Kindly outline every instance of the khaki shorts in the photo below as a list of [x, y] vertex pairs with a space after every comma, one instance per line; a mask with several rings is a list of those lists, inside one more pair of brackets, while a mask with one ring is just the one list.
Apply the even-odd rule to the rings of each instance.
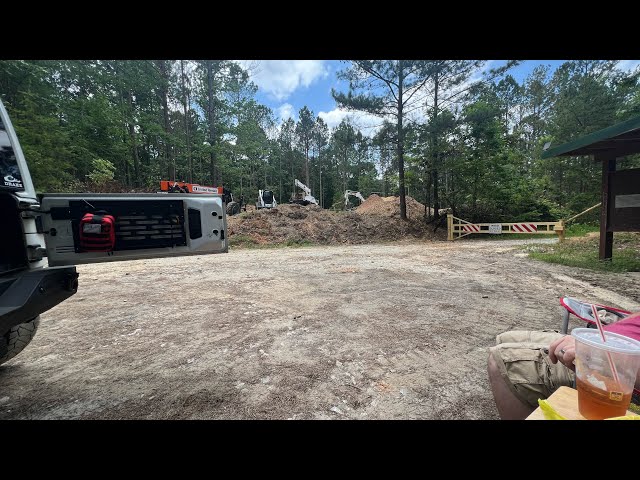
[[560, 363], [552, 364], [547, 354], [542, 350], [549, 347], [552, 342], [563, 335], [556, 332], [522, 331], [509, 331], [496, 336], [496, 346], [489, 348], [505, 381], [511, 390], [520, 400], [534, 408], [538, 406], [537, 399], [549, 397], [560, 386], [574, 386], [575, 373]]

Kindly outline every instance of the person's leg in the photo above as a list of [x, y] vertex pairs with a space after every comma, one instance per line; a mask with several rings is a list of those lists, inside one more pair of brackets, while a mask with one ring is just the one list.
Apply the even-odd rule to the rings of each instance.
[[514, 394], [505, 381], [501, 373], [497, 363], [492, 353], [490, 353], [488, 363], [488, 374], [491, 387], [497, 409], [502, 420], [514, 420], [526, 418], [534, 409], [529, 405], [524, 403]]
[[546, 398], [561, 385], [572, 386], [573, 372], [560, 363], [552, 364], [545, 350], [550, 343], [562, 335], [555, 332], [511, 331], [496, 336], [496, 346], [490, 348], [490, 353], [488, 361], [488, 371], [490, 384], [499, 414], [504, 419], [525, 419], [538, 405], [538, 399]]

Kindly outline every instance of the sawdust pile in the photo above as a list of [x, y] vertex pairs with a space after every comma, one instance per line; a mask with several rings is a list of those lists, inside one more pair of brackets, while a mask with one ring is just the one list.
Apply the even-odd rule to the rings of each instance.
[[360, 244], [399, 240], [406, 238], [446, 238], [446, 229], [439, 229], [434, 233], [434, 225], [424, 224], [424, 206], [410, 197], [406, 198], [409, 221], [400, 220], [399, 197], [381, 197], [374, 194], [355, 210], [344, 212], [329, 211], [314, 205], [281, 204], [275, 209], [252, 210], [227, 218], [231, 245], [252, 244], [299, 244], [307, 242], [326, 245], [339, 244]]

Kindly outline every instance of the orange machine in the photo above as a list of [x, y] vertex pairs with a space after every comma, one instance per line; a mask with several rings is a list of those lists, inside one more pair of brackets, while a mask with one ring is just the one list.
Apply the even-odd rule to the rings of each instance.
[[162, 192], [179, 193], [215, 194], [218, 194], [222, 195], [222, 187], [211, 187], [195, 184], [177, 181], [160, 180], [160, 189]]

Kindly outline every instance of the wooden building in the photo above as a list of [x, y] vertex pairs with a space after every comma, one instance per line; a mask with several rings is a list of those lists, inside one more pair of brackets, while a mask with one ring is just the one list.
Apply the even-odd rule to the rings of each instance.
[[640, 116], [631, 119], [552, 148], [545, 147], [541, 158], [550, 158], [558, 156], [574, 156], [589, 155], [602, 164], [602, 199], [600, 227], [599, 259], [604, 260], [612, 259], [613, 232], [630, 231], [640, 231], [640, 168], [616, 170], [616, 159], [635, 154], [640, 153]]

